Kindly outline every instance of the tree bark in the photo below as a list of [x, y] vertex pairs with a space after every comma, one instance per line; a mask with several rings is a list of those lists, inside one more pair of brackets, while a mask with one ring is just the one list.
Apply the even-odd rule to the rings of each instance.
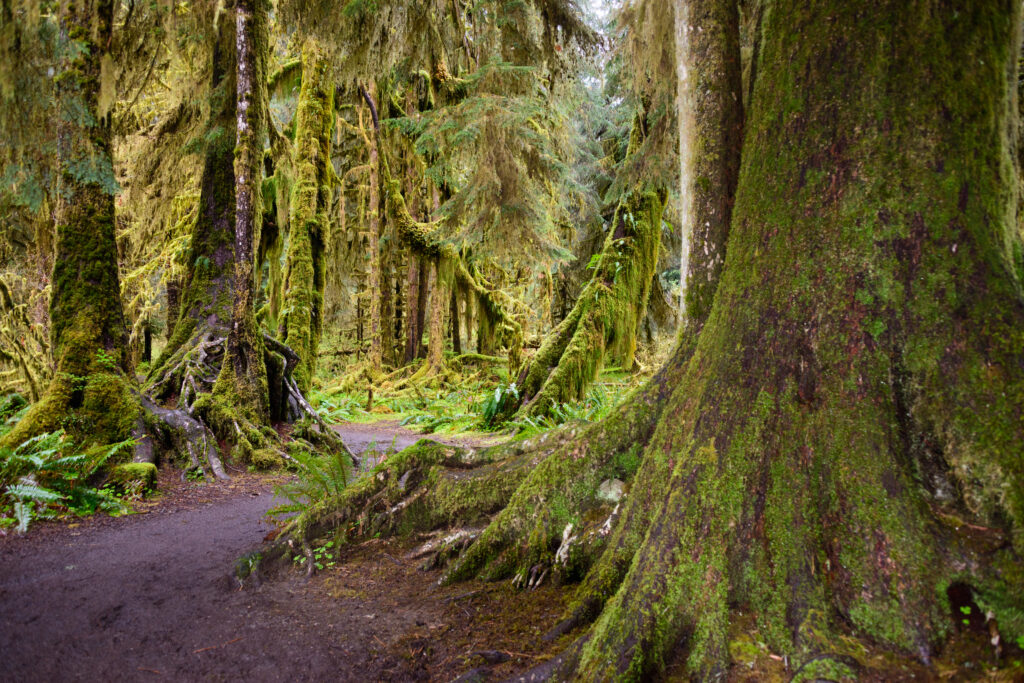
[[680, 154], [680, 228], [683, 234], [681, 254], [684, 324], [698, 332], [711, 308], [723, 265], [740, 163], [743, 123], [742, 72], [738, 3], [712, 0], [675, 0]]
[[429, 280], [430, 302], [429, 341], [427, 363], [432, 373], [442, 372], [444, 365], [445, 327], [445, 316], [449, 307], [451, 272], [452, 265], [448, 263], [443, 259], [433, 261]]
[[[751, 108], [728, 250], [719, 292], [691, 360], [666, 412], [674, 417], [648, 446], [637, 484], [657, 482], [658, 507], [624, 580], [593, 627], [564, 659], [563, 670], [586, 679], [638, 678], [655, 669], [682, 635], [690, 671], [703, 679], [724, 670], [733, 604], [756, 616], [760, 636], [774, 651], [798, 659], [810, 649], [836, 653], [829, 632], [843, 622], [855, 632], [926, 660], [949, 628], [944, 587], [966, 577], [1000, 624], [1021, 627], [1006, 576], [993, 582], [993, 568], [1021, 551], [1024, 481], [1018, 444], [1023, 436], [1024, 372], [1019, 353], [1024, 336], [1013, 156], [1007, 142], [1015, 137], [1014, 98], [1020, 8], [1016, 3], [980, 2], [953, 12], [932, 2], [776, 3], [765, 18], [763, 50]], [[995, 527], [1015, 545], [982, 560], [972, 553], [962, 524], [949, 524], [948, 513]]]
[[415, 360], [419, 348], [421, 331], [420, 326], [421, 317], [420, 294], [420, 259], [414, 252], [410, 251], [407, 270], [407, 286], [405, 320], [405, 340], [404, 363], [409, 364]]
[[235, 179], [235, 251], [232, 316], [226, 346], [226, 357], [215, 390], [220, 384], [231, 397], [233, 405], [257, 425], [269, 422], [270, 413], [268, 385], [262, 338], [255, 319], [255, 258], [254, 245], [258, 244], [262, 217], [262, 187], [264, 146], [267, 130], [266, 61], [269, 57], [268, 10], [265, 0], [238, 0], [236, 8], [237, 106], [236, 125], [237, 136], [234, 161]]
[[460, 325], [459, 304], [458, 297], [455, 291], [453, 291], [450, 298], [450, 320], [453, 354], [460, 355], [462, 352], [461, 336]]
[[301, 359], [294, 375], [302, 391], [308, 391], [316, 368], [316, 360], [323, 327], [323, 305], [325, 281], [325, 253], [331, 230], [329, 215], [332, 197], [331, 138], [334, 114], [334, 87], [328, 72], [328, 65], [318, 46], [309, 39], [303, 49], [303, 74], [297, 114], [294, 159], [295, 177], [290, 203], [291, 217], [285, 279], [283, 341], [295, 350]]

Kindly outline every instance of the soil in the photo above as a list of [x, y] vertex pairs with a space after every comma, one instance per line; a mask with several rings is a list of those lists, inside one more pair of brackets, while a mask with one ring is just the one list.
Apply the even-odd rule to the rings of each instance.
[[[422, 571], [404, 556], [413, 542], [375, 541], [344, 549], [310, 580], [300, 569], [283, 578], [241, 591], [232, 571], [237, 559], [256, 548], [275, 527], [264, 516], [276, 503], [272, 485], [285, 479], [237, 472], [230, 483], [209, 484], [183, 481], [178, 471], [162, 470], [159, 495], [136, 505], [136, 513], [122, 518], [95, 517], [71, 523], [38, 523], [24, 536], [0, 537], [0, 680], [21, 681], [107, 680], [232, 680], [447, 681], [476, 669], [483, 677], [500, 679], [530, 668], [565, 645], [541, 642], [540, 635], [557, 621], [566, 594], [550, 585], [525, 594], [504, 584], [467, 583], [443, 588], [437, 586], [438, 571]], [[401, 447], [421, 437], [391, 424], [349, 426], [338, 431], [352, 449], [360, 453], [372, 440]]]

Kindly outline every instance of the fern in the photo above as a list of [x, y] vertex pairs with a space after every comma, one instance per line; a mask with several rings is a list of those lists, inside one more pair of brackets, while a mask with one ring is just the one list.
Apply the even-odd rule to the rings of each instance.
[[268, 515], [279, 517], [302, 511], [319, 502], [339, 495], [350, 481], [351, 463], [346, 453], [340, 452], [319, 456], [303, 449], [292, 449], [291, 453], [298, 480], [274, 487], [276, 494], [290, 501], [269, 510]]
[[99, 473], [107, 461], [119, 453], [134, 446], [134, 441], [130, 439], [95, 449], [87, 453], [79, 452], [75, 444], [62, 430], [34, 436], [13, 449], [0, 449], [0, 525], [14, 525], [19, 533], [25, 532], [33, 520], [51, 518], [66, 513], [78, 515], [91, 514], [100, 510], [116, 516], [127, 511], [123, 501], [110, 491], [87, 485], [88, 481]]

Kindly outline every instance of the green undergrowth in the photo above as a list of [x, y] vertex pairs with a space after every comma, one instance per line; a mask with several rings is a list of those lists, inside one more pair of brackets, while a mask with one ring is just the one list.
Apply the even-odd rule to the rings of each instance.
[[[82, 450], [62, 429], [33, 437], [13, 448], [0, 448], [0, 531], [12, 527], [19, 533], [25, 533], [33, 521], [84, 516], [102, 512], [115, 516], [126, 514], [130, 511], [125, 501], [140, 496], [153, 485], [153, 472], [137, 472], [130, 468], [146, 466], [113, 464], [130, 456], [134, 442], [129, 440]], [[28, 408], [5, 413], [2, 409], [6, 402], [0, 403], [0, 435], [6, 433]]]
[[645, 376], [625, 373], [615, 367], [603, 373], [582, 399], [555, 404], [547, 415], [528, 417], [507, 421], [495, 421], [502, 402], [514, 397], [515, 385], [502, 380], [468, 382], [462, 385], [427, 389], [405, 389], [391, 393], [376, 393], [371, 398], [368, 391], [339, 391], [331, 393], [315, 389], [311, 394], [311, 401], [328, 423], [371, 423], [383, 420], [397, 420], [403, 426], [413, 428], [422, 433], [455, 434], [502, 431], [525, 436], [534, 435], [570, 421], [593, 422], [606, 416]]
[[[375, 383], [372, 387], [364, 381], [354, 388], [339, 388], [337, 380], [358, 362], [354, 354], [344, 354], [345, 341], [333, 337], [321, 350], [317, 380], [310, 394], [311, 402], [329, 424], [372, 423], [390, 419], [422, 433], [463, 434], [471, 432], [505, 432], [526, 438], [568, 422], [592, 422], [602, 419], [633, 389], [647, 379], [671, 348], [665, 339], [641, 351], [638, 357], [640, 370], [629, 373], [617, 367], [606, 367], [581, 399], [554, 403], [546, 414], [503, 420], [509, 413], [502, 410], [503, 403], [518, 400], [516, 385], [509, 382], [507, 369], [503, 363], [487, 363], [487, 358], [473, 354], [458, 356], [447, 354], [445, 376], [416, 384], [403, 380], [399, 372], [392, 373], [396, 378]], [[350, 358], [349, 364], [338, 360], [344, 357]]]

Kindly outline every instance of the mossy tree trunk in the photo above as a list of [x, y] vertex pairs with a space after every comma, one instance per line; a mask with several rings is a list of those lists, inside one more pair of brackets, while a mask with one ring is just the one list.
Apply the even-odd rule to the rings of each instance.
[[63, 427], [87, 442], [114, 442], [128, 437], [140, 412], [130, 393], [130, 364], [127, 331], [121, 302], [115, 238], [114, 194], [118, 191], [111, 159], [110, 103], [101, 97], [103, 62], [108, 61], [114, 9], [111, 0], [76, 0], [60, 6], [59, 25], [63, 59], [55, 79], [57, 101], [62, 113], [58, 118], [57, 151], [60, 174], [56, 213], [56, 243], [50, 304], [51, 346], [55, 372], [49, 386], [23, 419], [3, 440], [11, 446], [40, 433]]
[[380, 237], [380, 199], [379, 122], [374, 99], [375, 86], [371, 83], [368, 90], [363, 89], [364, 98], [369, 108], [373, 129], [372, 134], [366, 136], [369, 160], [369, 192], [367, 212], [367, 226], [369, 257], [367, 286], [369, 294], [369, 338], [370, 344], [367, 361], [368, 371], [374, 376], [381, 375], [383, 354], [382, 347], [381, 313], [382, 309]]
[[[761, 638], [776, 652], [834, 668], [844, 653], [829, 633], [849, 627], [857, 634], [927, 659], [950, 627], [945, 589], [955, 581], [968, 582], [1007, 634], [1020, 632], [1020, 572], [1006, 573], [1024, 549], [1024, 472], [1018, 445], [1024, 437], [1024, 384], [1020, 236], [1016, 226], [1015, 93], [1020, 6], [1009, 2], [978, 2], [952, 11], [936, 2], [777, 2], [764, 18], [762, 53], [749, 116], [729, 245], [717, 299], [665, 414], [673, 417], [655, 432], [634, 485], [656, 499], [640, 549], [592, 628], [567, 653], [557, 674], [593, 679], [639, 678], [656, 669], [681, 638], [693, 674], [709, 678], [728, 662], [727, 633], [736, 607], [755, 615]], [[996, 530], [1010, 544], [982, 558], [974, 552], [964, 518]]]
[[237, 135], [236, 130], [235, 21], [232, 9], [219, 15], [212, 55], [210, 107], [210, 119], [205, 136], [206, 145], [200, 183], [200, 203], [196, 221], [192, 231], [185, 278], [180, 288], [178, 311], [168, 343], [150, 371], [148, 383], [150, 391], [160, 400], [178, 394], [182, 404], [190, 405], [197, 395], [211, 390], [223, 359], [223, 343], [227, 337], [231, 321], [235, 252], [235, 194], [234, 151]]
[[408, 262], [407, 285], [405, 316], [405, 338], [404, 363], [408, 364], [414, 361], [418, 355], [422, 333], [420, 325], [422, 320], [419, 294], [422, 286], [420, 280], [420, 257], [414, 252], [410, 251]]
[[[728, 247], [717, 292], [700, 334], [685, 334], [668, 364], [606, 420], [581, 431], [569, 426], [541, 438], [477, 453], [418, 446], [389, 459], [356, 487], [295, 521], [293, 531], [306, 536], [357, 517], [371, 532], [467, 525], [461, 538], [475, 539], [447, 572], [445, 579], [517, 577], [532, 586], [557, 568], [568, 578], [586, 573], [564, 627], [587, 626], [563, 654], [524, 676], [524, 680], [644, 680], [680, 652], [690, 675], [705, 680], [725, 673], [729, 630], [742, 624], [808, 678], [858, 676], [859, 638], [928, 660], [952, 627], [947, 589], [965, 583], [982, 609], [992, 612], [1005, 641], [1024, 637], [1024, 452], [1024, 248], [1018, 224], [1017, 62], [1020, 46], [1021, 5], [1005, 0], [981, 0], [952, 9], [936, 0], [775, 1], [763, 18], [758, 74], [749, 107]], [[602, 508], [598, 489], [613, 476], [633, 481], [622, 502]]]
[[325, 281], [325, 250], [330, 238], [330, 217], [333, 172], [330, 155], [334, 113], [334, 88], [328, 72], [328, 64], [317, 45], [310, 41], [303, 48], [303, 75], [298, 107], [294, 156], [295, 180], [292, 188], [289, 242], [286, 263], [284, 299], [283, 341], [295, 350], [301, 359], [294, 375], [302, 391], [308, 391], [315, 372], [317, 354], [323, 326], [323, 304]]
[[442, 372], [444, 368], [445, 324], [451, 289], [450, 285], [453, 265], [444, 258], [439, 258], [433, 262], [429, 279], [430, 301], [429, 341], [427, 363], [430, 373], [435, 374]]
[[269, 391], [263, 341], [255, 317], [255, 245], [259, 244], [263, 209], [262, 184], [264, 165], [264, 144], [267, 134], [267, 76], [266, 63], [269, 58], [268, 6], [266, 0], [236, 0], [236, 52], [237, 62], [236, 85], [236, 142], [234, 160], [235, 182], [235, 252], [231, 324], [226, 343], [226, 356], [214, 390], [230, 397], [233, 406], [255, 424], [267, 424], [270, 417]]

